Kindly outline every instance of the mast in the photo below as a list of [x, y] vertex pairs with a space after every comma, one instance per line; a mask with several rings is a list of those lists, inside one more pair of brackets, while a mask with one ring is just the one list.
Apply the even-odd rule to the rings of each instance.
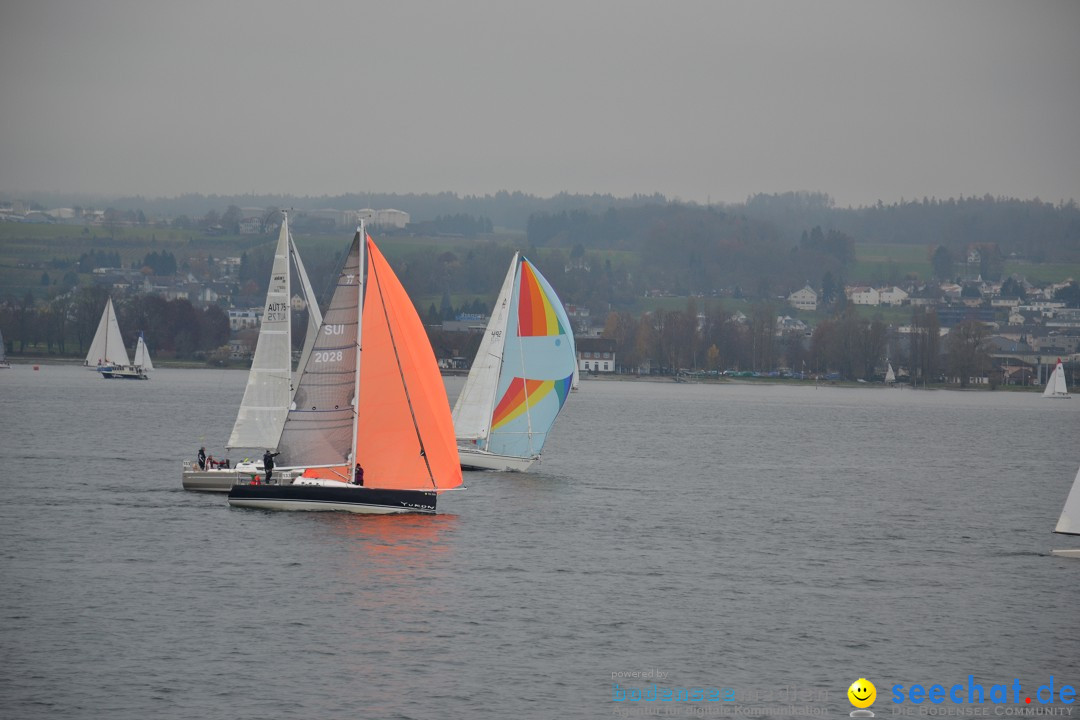
[[357, 292], [357, 321], [356, 354], [354, 378], [352, 438], [351, 442], [350, 463], [348, 468], [350, 479], [358, 461], [357, 455], [360, 385], [360, 372], [362, 357], [363, 302], [365, 294], [366, 244], [367, 237], [363, 219], [360, 218], [357, 230], [360, 239]]
[[[285, 268], [285, 290], [286, 316], [288, 321], [285, 328], [286, 346], [287, 350], [286, 359], [287, 357], [286, 368], [290, 392], [293, 387], [292, 350], [291, 329], [292, 325], [291, 318], [291, 278], [288, 243], [285, 248], [286, 263]], [[283, 217], [283, 223], [287, 226], [288, 217], [286, 211], [282, 211]], [[286, 230], [287, 237], [291, 242], [291, 232]]]

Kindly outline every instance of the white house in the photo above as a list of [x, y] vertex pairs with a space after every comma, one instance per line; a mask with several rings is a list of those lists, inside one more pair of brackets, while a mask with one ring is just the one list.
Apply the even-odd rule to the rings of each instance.
[[846, 289], [849, 299], [853, 304], [857, 305], [878, 306], [881, 301], [879, 293], [876, 289], [866, 286], [853, 286]]
[[580, 372], [589, 373], [615, 373], [615, 351], [616, 345], [615, 340], [603, 338], [576, 338], [575, 343], [578, 359], [578, 367]]
[[228, 310], [230, 330], [234, 332], [243, 329], [258, 327], [261, 322], [262, 308], [253, 308], [246, 310]]
[[788, 301], [791, 306], [798, 310], [806, 310], [813, 311], [817, 309], [817, 294], [808, 284], [802, 289], [791, 293], [788, 297]]
[[880, 289], [878, 293], [881, 305], [901, 306], [909, 297], [908, 293], [896, 286]]

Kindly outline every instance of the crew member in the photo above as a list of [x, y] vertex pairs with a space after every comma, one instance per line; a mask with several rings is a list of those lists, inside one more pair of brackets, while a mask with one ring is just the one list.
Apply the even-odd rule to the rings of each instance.
[[280, 452], [271, 453], [269, 449], [267, 449], [263, 457], [263, 462], [265, 473], [265, 483], [270, 484], [274, 466], [274, 462], [273, 458], [280, 454]]

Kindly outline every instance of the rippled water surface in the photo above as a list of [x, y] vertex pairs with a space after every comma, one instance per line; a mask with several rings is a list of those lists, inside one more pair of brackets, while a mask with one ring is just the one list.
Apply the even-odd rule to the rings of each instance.
[[[613, 672], [660, 670], [669, 686], [731, 687], [741, 694], [785, 687], [813, 692], [830, 717], [847, 716], [846, 686], [860, 676], [877, 683], [880, 710], [892, 684], [1006, 683], [1080, 685], [1080, 562], [1050, 557], [1051, 547], [1080, 547], [1080, 539], [1050, 535], [1080, 461], [1080, 401], [1050, 402], [1035, 394], [589, 381], [572, 395], [550, 438], [540, 472], [523, 475], [466, 472], [467, 488], [441, 496], [438, 516], [363, 517], [336, 513], [277, 513], [229, 509], [223, 496], [181, 491], [179, 463], [203, 445], [219, 453], [231, 427], [247, 375], [240, 371], [158, 369], [150, 382], [105, 381], [80, 367], [20, 365], [0, 372], [0, 488], [0, 718], [593, 718], [613, 714]], [[461, 378], [447, 379], [451, 398], [460, 390]]]

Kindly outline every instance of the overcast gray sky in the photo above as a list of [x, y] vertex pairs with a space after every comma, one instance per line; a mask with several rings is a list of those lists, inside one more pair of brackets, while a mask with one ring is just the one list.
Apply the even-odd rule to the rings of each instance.
[[169, 196], [188, 192], [326, 194], [353, 192], [559, 193], [660, 193], [685, 200], [737, 202], [756, 192], [823, 190], [843, 206], [935, 196], [1004, 195], [1053, 201], [1080, 197], [1080, 2], [916, 1], [827, 0], [814, 2], [633, 0], [455, 1], [257, 0], [0, 0], [0, 191], [48, 190]]

